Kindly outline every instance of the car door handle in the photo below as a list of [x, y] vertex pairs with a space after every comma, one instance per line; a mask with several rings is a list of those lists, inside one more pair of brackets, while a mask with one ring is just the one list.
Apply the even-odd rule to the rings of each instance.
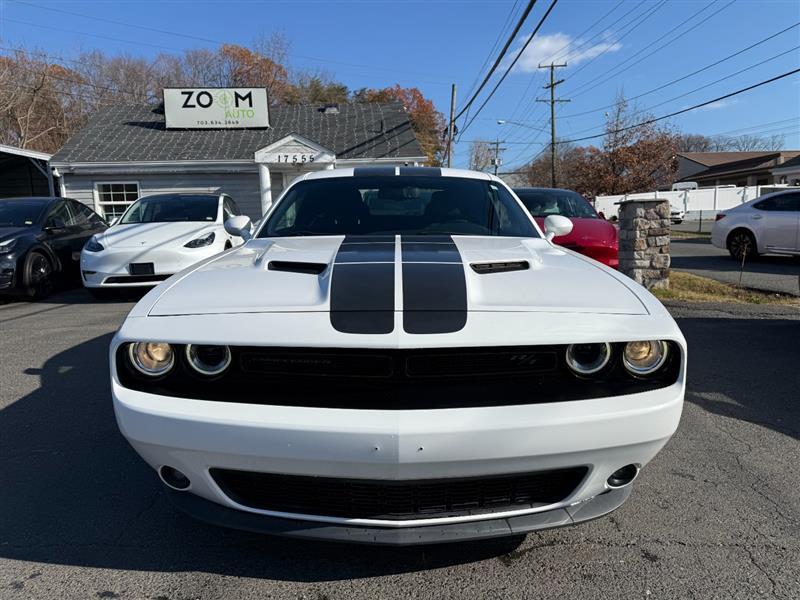
[[756, 214], [751, 216], [752, 219], [762, 219], [763, 217], [762, 215]]

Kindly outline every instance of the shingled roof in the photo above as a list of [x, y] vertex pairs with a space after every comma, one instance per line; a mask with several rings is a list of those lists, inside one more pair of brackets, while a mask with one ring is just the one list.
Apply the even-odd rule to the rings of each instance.
[[376, 158], [418, 158], [424, 156], [401, 103], [353, 103], [339, 105], [339, 112], [326, 111], [318, 105], [296, 105], [270, 108], [270, 129], [246, 130], [188, 130], [166, 129], [163, 111], [151, 106], [121, 105], [102, 109], [52, 157], [51, 162], [56, 165], [60, 163], [191, 161], [252, 161], [256, 151], [291, 134], [303, 136], [333, 151], [339, 159]]

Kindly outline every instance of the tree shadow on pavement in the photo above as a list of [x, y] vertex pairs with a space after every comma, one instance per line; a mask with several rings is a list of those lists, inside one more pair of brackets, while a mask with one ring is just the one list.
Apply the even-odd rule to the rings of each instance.
[[758, 424], [800, 440], [800, 334], [800, 320], [774, 319], [682, 318], [676, 320], [687, 339], [689, 356], [687, 400], [713, 413]]
[[41, 371], [27, 371], [41, 376], [40, 388], [0, 411], [0, 557], [53, 564], [150, 571], [193, 571], [304, 582], [350, 579], [423, 570], [505, 555], [520, 546], [521, 537], [445, 546], [382, 548], [295, 541], [211, 527], [194, 521], [175, 510], [161, 490], [157, 475], [135, 454], [117, 430], [110, 395], [107, 352], [111, 337], [110, 333], [80, 344], [49, 359]]

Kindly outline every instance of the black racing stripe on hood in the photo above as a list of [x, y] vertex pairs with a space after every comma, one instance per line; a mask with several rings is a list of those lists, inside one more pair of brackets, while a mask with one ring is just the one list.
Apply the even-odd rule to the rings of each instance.
[[403, 316], [404, 330], [411, 334], [424, 334], [451, 333], [463, 329], [467, 320], [467, 302], [466, 279], [460, 254], [457, 247], [450, 236], [404, 236], [400, 239], [403, 258], [402, 270], [403, 292]]
[[345, 333], [360, 334], [388, 334], [394, 330], [394, 300], [395, 290], [394, 277], [395, 261], [393, 236], [346, 236], [337, 253], [332, 270], [330, 300], [330, 318], [332, 326], [338, 331]]

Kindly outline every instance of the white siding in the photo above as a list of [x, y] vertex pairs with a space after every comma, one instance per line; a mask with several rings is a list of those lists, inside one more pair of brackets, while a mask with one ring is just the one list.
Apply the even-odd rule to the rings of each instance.
[[227, 193], [234, 199], [242, 211], [253, 219], [261, 219], [259, 180], [257, 172], [247, 173], [204, 174], [200, 173], [174, 174], [80, 175], [65, 173], [63, 179], [64, 190], [67, 197], [73, 198], [97, 210], [94, 188], [96, 182], [138, 182], [141, 195], [161, 193]]

